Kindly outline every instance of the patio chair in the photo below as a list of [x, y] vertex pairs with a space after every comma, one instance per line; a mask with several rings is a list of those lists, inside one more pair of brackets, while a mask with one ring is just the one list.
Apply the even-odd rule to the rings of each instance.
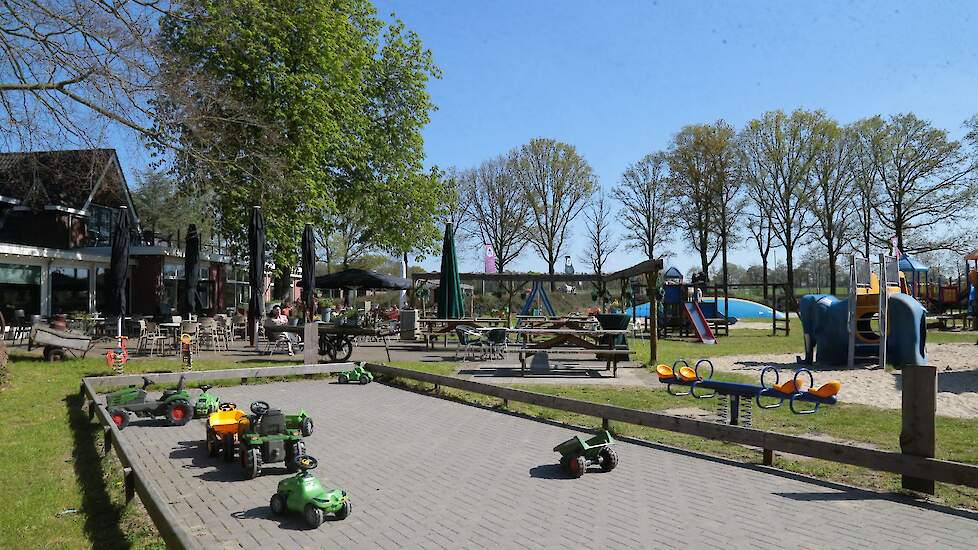
[[233, 342], [236, 335], [240, 334], [242, 340], [246, 340], [248, 337], [248, 332], [247, 317], [236, 313], [231, 320], [229, 339]]
[[216, 331], [215, 336], [217, 345], [227, 351], [229, 350], [229, 343], [232, 337], [232, 332], [230, 323], [227, 316], [222, 315], [215, 318], [216, 324]]
[[218, 327], [218, 320], [210, 317], [205, 318], [201, 317], [200, 326], [198, 333], [200, 346], [205, 347], [209, 345], [211, 350], [216, 352], [221, 348], [226, 349], [226, 342], [223, 338], [224, 331]]
[[[458, 346], [455, 353], [455, 358], [458, 358], [459, 351], [463, 351], [463, 361], [473, 358], [481, 359], [485, 357], [485, 347], [486, 341], [481, 333], [477, 331], [472, 327], [467, 325], [458, 325], [455, 330], [458, 340]], [[477, 349], [479, 354], [477, 356], [472, 352]]]
[[503, 359], [508, 348], [507, 332], [505, 328], [494, 328], [487, 331], [485, 335], [486, 341], [489, 347], [489, 355], [490, 359]]
[[148, 355], [152, 356], [156, 355], [156, 350], [159, 349], [159, 356], [168, 355], [172, 348], [172, 339], [170, 335], [161, 331], [156, 323], [145, 321], [141, 321], [146, 330], [143, 334], [141, 326], [141, 334], [137, 350], [146, 354], [148, 346]]
[[[273, 329], [267, 329], [263, 326], [259, 326], [259, 337], [258, 341], [260, 350], [263, 350], [265, 354], [270, 355], [281, 349], [283, 353], [294, 354], [293, 343], [286, 332], [282, 331], [277, 331]], [[264, 345], [264, 350], [261, 346]]]

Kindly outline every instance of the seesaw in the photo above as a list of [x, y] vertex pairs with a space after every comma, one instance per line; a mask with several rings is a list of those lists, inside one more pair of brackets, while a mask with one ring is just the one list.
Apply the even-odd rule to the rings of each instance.
[[[699, 399], [713, 398], [718, 395], [730, 398], [730, 424], [737, 424], [740, 416], [740, 399], [755, 400], [761, 409], [771, 409], [781, 407], [787, 399], [791, 411], [796, 414], [811, 414], [816, 412], [821, 405], [833, 405], [837, 403], [837, 395], [841, 388], [841, 382], [833, 380], [815, 388], [813, 372], [806, 368], [798, 368], [791, 379], [781, 382], [779, 371], [774, 367], [767, 367], [761, 371], [761, 386], [713, 379], [714, 369], [713, 364], [707, 359], [700, 359], [692, 368], [686, 360], [677, 360], [672, 367], [662, 364], [658, 365], [656, 369], [659, 381], [667, 385], [667, 391], [674, 396], [692, 396]], [[774, 381], [769, 386], [766, 382], [766, 375], [770, 372], [774, 372]], [[795, 403], [811, 403], [815, 407], [803, 408]], [[709, 367], [709, 373], [700, 372], [701, 367]], [[684, 391], [676, 391], [675, 386], [689, 388]], [[762, 398], [774, 399], [778, 401], [763, 402]], [[809, 379], [806, 387], [804, 377], [806, 373]], [[745, 403], [748, 412], [751, 401]], [[707, 392], [697, 392], [698, 388]]]

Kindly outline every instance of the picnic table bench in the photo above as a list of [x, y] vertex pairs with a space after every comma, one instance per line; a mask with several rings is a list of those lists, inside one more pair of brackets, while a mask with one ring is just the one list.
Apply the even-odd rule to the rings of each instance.
[[426, 349], [433, 349], [435, 341], [439, 338], [444, 338], [444, 344], [447, 348], [448, 336], [453, 335], [457, 327], [462, 325], [477, 328], [494, 328], [503, 326], [507, 320], [499, 318], [451, 319], [423, 318], [418, 320], [419, 325], [422, 327], [420, 332], [425, 342]]
[[612, 370], [613, 378], [617, 376], [618, 363], [629, 358], [635, 352], [627, 348], [627, 344], [618, 344], [619, 338], [628, 334], [628, 330], [558, 328], [554, 329], [536, 328], [518, 328], [508, 331], [522, 337], [522, 341], [516, 350], [521, 364], [521, 374], [525, 375], [527, 358], [541, 352], [563, 355], [594, 355], [596, 359], [605, 361], [606, 370]]

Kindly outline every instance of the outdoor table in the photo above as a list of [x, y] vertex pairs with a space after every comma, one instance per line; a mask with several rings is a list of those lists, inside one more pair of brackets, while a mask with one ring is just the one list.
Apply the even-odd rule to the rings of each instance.
[[171, 322], [166, 322], [164, 323], [160, 323], [157, 325], [160, 329], [165, 331], [170, 334], [173, 342], [173, 347], [175, 350], [179, 350], [179, 335], [181, 323]]
[[626, 349], [617, 349], [616, 344], [617, 337], [629, 334], [627, 329], [583, 329], [561, 328], [516, 328], [507, 330], [521, 339], [521, 346], [518, 351], [521, 364], [521, 374], [525, 374], [526, 358], [542, 351], [583, 354], [594, 353], [598, 359], [604, 359], [606, 363], [606, 370], [612, 370], [615, 377], [620, 356], [627, 357], [631, 352]]
[[[422, 318], [417, 321], [422, 327], [421, 332], [425, 339], [426, 349], [430, 348], [434, 349], [434, 341], [443, 335], [445, 339], [445, 347], [447, 347], [448, 336], [453, 333], [458, 326], [463, 325], [475, 328], [494, 328], [503, 326], [507, 320], [500, 318], [450, 319]], [[427, 324], [427, 328], [423, 327]]]
[[581, 330], [588, 330], [599, 326], [597, 319], [593, 317], [574, 316], [560, 317], [518, 316], [518, 321], [517, 325], [519, 328], [538, 329], [560, 329], [565, 328]]

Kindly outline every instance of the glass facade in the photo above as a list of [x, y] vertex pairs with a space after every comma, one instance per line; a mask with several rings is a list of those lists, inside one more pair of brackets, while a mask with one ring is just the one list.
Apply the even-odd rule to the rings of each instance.
[[223, 303], [226, 308], [247, 309], [250, 298], [250, 286], [248, 280], [248, 273], [246, 269], [227, 267], [225, 270], [226, 278], [223, 290]]
[[21, 310], [25, 318], [29, 319], [31, 315], [39, 314], [41, 301], [41, 267], [15, 264], [0, 264], [0, 308], [7, 322], [17, 322], [20, 317], [14, 314]]
[[50, 269], [51, 309], [51, 314], [83, 314], [89, 312], [89, 268], [60, 267]]
[[[180, 305], [185, 299], [184, 290], [185, 286], [184, 265], [168, 264], [164, 266], [164, 294], [163, 303], [172, 306], [173, 310], [178, 310]], [[200, 300], [199, 309], [208, 311], [214, 307], [215, 289], [215, 281], [211, 279], [209, 263], [201, 262], [207, 265], [201, 266], [199, 271], [198, 294]]]

